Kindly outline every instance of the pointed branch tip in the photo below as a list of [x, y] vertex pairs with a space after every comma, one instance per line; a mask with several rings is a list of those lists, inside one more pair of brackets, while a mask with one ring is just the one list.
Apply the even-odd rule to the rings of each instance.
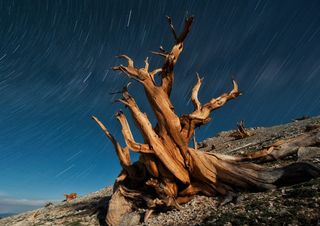
[[149, 59], [150, 58], [146, 57], [145, 62], [145, 68], [144, 68], [147, 72], [149, 68], [149, 61], [148, 63]]
[[167, 19], [171, 30], [175, 40], [176, 40], [177, 43], [179, 39], [177, 35], [174, 27], [172, 21], [171, 17], [167, 16], [166, 17]]
[[169, 55], [166, 53], [154, 51], [151, 51], [152, 54], [164, 57], [165, 58]]
[[202, 82], [204, 78], [205, 77], [200, 77], [199, 73], [197, 72], [196, 71], [197, 80], [200, 82]]

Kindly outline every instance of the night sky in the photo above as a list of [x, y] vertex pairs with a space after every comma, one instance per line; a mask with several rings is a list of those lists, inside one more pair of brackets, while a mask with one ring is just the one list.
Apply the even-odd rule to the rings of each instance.
[[[118, 96], [109, 94], [120, 90], [129, 81], [125, 76], [109, 69], [121, 62], [115, 55], [127, 54], [133, 58], [136, 65], [143, 66], [145, 57], [149, 55], [151, 67], [161, 67], [161, 58], [151, 55], [150, 50], [157, 50], [160, 45], [168, 49], [174, 41], [165, 17], [170, 14], [177, 29], [181, 30], [185, 15], [194, 15], [195, 19], [190, 35], [186, 38], [184, 51], [175, 68], [176, 75], [172, 98], [177, 114], [187, 113], [193, 109], [190, 99], [190, 92], [196, 81], [195, 73], [199, 72], [205, 79], [199, 94], [200, 101], [204, 102], [232, 88], [231, 78], [235, 78], [244, 94], [212, 114], [213, 121], [196, 132], [198, 141], [214, 135], [218, 132], [234, 128], [237, 121], [245, 120], [247, 127], [268, 126], [287, 122], [304, 115], [314, 116], [320, 114], [320, 1], [304, 0], [270, 1], [264, 0], [170, 1], [128, 1], [93, 0], [11, 1], [0, 0], [0, 213], [22, 211], [40, 206], [46, 201], [60, 201], [65, 193], [75, 192], [82, 195], [112, 184], [120, 170], [118, 160], [111, 144], [90, 117], [94, 115], [100, 118], [123, 144], [120, 128], [113, 114], [120, 108], [127, 112], [121, 104], [111, 104]], [[136, 98], [142, 109], [148, 113], [153, 123], [155, 122], [140, 85], [134, 82], [129, 90]], [[141, 137], [133, 130], [137, 140], [141, 142]]]

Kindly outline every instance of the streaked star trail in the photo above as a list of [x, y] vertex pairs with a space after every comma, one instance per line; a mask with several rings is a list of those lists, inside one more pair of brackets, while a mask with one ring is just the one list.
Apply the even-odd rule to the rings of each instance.
[[[151, 68], [160, 67], [162, 60], [150, 53], [161, 45], [166, 49], [172, 44], [173, 38], [165, 17], [170, 14], [177, 30], [181, 30], [185, 15], [195, 15], [195, 20], [190, 34], [185, 42], [184, 51], [175, 68], [176, 77], [172, 95], [172, 100], [178, 115], [192, 110], [190, 100], [191, 90], [196, 81], [196, 71], [205, 78], [199, 94], [200, 101], [204, 102], [231, 89], [231, 78], [236, 79], [244, 95], [213, 113], [213, 121], [196, 132], [198, 141], [214, 135], [219, 131], [231, 129], [243, 118], [248, 126], [268, 126], [287, 122], [304, 115], [314, 116], [320, 114], [320, 1], [315, 0], [257, 1], [253, 0], [179, 1], [160, 0], [154, 1], [142, 0], [138, 1], [114, 0], [103, 1], [67, 0], [25, 0], [0, 0], [0, 192], [0, 213], [22, 211], [40, 206], [47, 200], [62, 200], [64, 193], [76, 192], [82, 195], [112, 184], [120, 169], [117, 157], [111, 145], [91, 119], [91, 115], [97, 115], [121, 141], [120, 128], [113, 115], [119, 108], [128, 113], [122, 105], [112, 103], [119, 97], [117, 93], [129, 80], [125, 75], [112, 71], [111, 67], [124, 62], [113, 57], [120, 54], [128, 54], [139, 67], [144, 64], [145, 57], [149, 56]], [[134, 82], [129, 89], [141, 107], [152, 118], [152, 114], [140, 85]], [[137, 129], [133, 128], [133, 132], [141, 142]]]

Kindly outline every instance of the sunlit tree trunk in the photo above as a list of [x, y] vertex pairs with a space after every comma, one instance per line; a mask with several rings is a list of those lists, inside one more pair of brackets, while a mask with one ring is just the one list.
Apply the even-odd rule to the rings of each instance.
[[[239, 91], [237, 82], [233, 80], [231, 90], [203, 104], [197, 96], [203, 80], [197, 73], [196, 82], [192, 90], [191, 99], [195, 109], [191, 112], [182, 116], [177, 115], [170, 99], [174, 78], [174, 67], [183, 50], [184, 44], [193, 22], [193, 17], [187, 17], [182, 31], [178, 36], [170, 18], [168, 17], [169, 25], [175, 41], [171, 49], [167, 52], [162, 46], [158, 52], [151, 52], [163, 58], [164, 62], [162, 67], [150, 71], [148, 57], [143, 68], [136, 68], [132, 59], [126, 55], [117, 56], [127, 61], [127, 66], [122, 65], [113, 67], [113, 70], [122, 72], [132, 79], [137, 81], [143, 87], [150, 105], [157, 120], [157, 124], [153, 126], [150, 122], [148, 117], [139, 107], [133, 97], [129, 93], [127, 85], [122, 91], [122, 96], [118, 101], [124, 104], [129, 110], [136, 126], [144, 139], [144, 143], [137, 143], [134, 138], [124, 112], [117, 112], [116, 117], [122, 127], [122, 132], [126, 146], [122, 147], [99, 119], [93, 116], [93, 118], [113, 144], [121, 165], [122, 170], [114, 185], [114, 193], [110, 201], [106, 220], [109, 225], [119, 225], [122, 215], [132, 211], [133, 207], [139, 205], [148, 209], [145, 215], [146, 219], [156, 208], [179, 208], [180, 204], [187, 202], [196, 194], [201, 194], [209, 196], [222, 195], [228, 200], [232, 197], [235, 191], [239, 189], [258, 190], [264, 190], [288, 183], [302, 181], [298, 179], [293, 180], [292, 175], [298, 176], [305, 175], [315, 177], [319, 175], [319, 169], [307, 163], [300, 163], [279, 169], [266, 169], [256, 164], [246, 162], [260, 159], [266, 161], [280, 158], [292, 152], [289, 146], [272, 146], [268, 149], [259, 151], [242, 157], [227, 156], [199, 151], [196, 146], [192, 148], [188, 146], [196, 128], [210, 122], [210, 114], [215, 110], [241, 95]], [[139, 152], [140, 157], [137, 162], [131, 163], [129, 151]], [[299, 142], [312, 142], [310, 137], [301, 137]], [[160, 84], [156, 83], [155, 76], [160, 76]]]

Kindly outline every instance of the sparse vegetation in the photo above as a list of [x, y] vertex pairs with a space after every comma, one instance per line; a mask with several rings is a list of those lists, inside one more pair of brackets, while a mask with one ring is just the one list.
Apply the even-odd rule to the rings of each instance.
[[[173, 209], [166, 212], [157, 212], [145, 222], [141, 225], [160, 226], [184, 225], [271, 225], [317, 225], [320, 221], [320, 178], [304, 183], [280, 188], [265, 192], [252, 193], [242, 192], [237, 193], [237, 197], [231, 202], [223, 206], [219, 205], [221, 201], [220, 197], [209, 197], [197, 195], [189, 202], [181, 205], [180, 210]], [[112, 186], [81, 197], [68, 203], [64, 202], [33, 211], [4, 218], [0, 220], [0, 225], [10, 226], [18, 224], [26, 226], [29, 225], [65, 225], [69, 222], [79, 222], [83, 225], [104, 225], [108, 203], [112, 194]], [[203, 147], [200, 151], [236, 155], [249, 153], [253, 150], [262, 149], [271, 145], [279, 140], [285, 140], [305, 134], [305, 128], [312, 125], [315, 129], [320, 123], [320, 118], [318, 117], [282, 125], [267, 128], [250, 129], [256, 135], [242, 139], [234, 139], [228, 135], [234, 131], [226, 131], [204, 141], [200, 142]], [[140, 225], [139, 218], [146, 210], [144, 209], [138, 209], [127, 215], [122, 219], [127, 225]], [[298, 160], [301, 156], [296, 159], [282, 159], [261, 164], [276, 167], [287, 165]], [[320, 166], [320, 148], [317, 150], [313, 148], [310, 152], [309, 161]], [[214, 144], [214, 150], [210, 149]], [[314, 132], [318, 130], [313, 129]]]

